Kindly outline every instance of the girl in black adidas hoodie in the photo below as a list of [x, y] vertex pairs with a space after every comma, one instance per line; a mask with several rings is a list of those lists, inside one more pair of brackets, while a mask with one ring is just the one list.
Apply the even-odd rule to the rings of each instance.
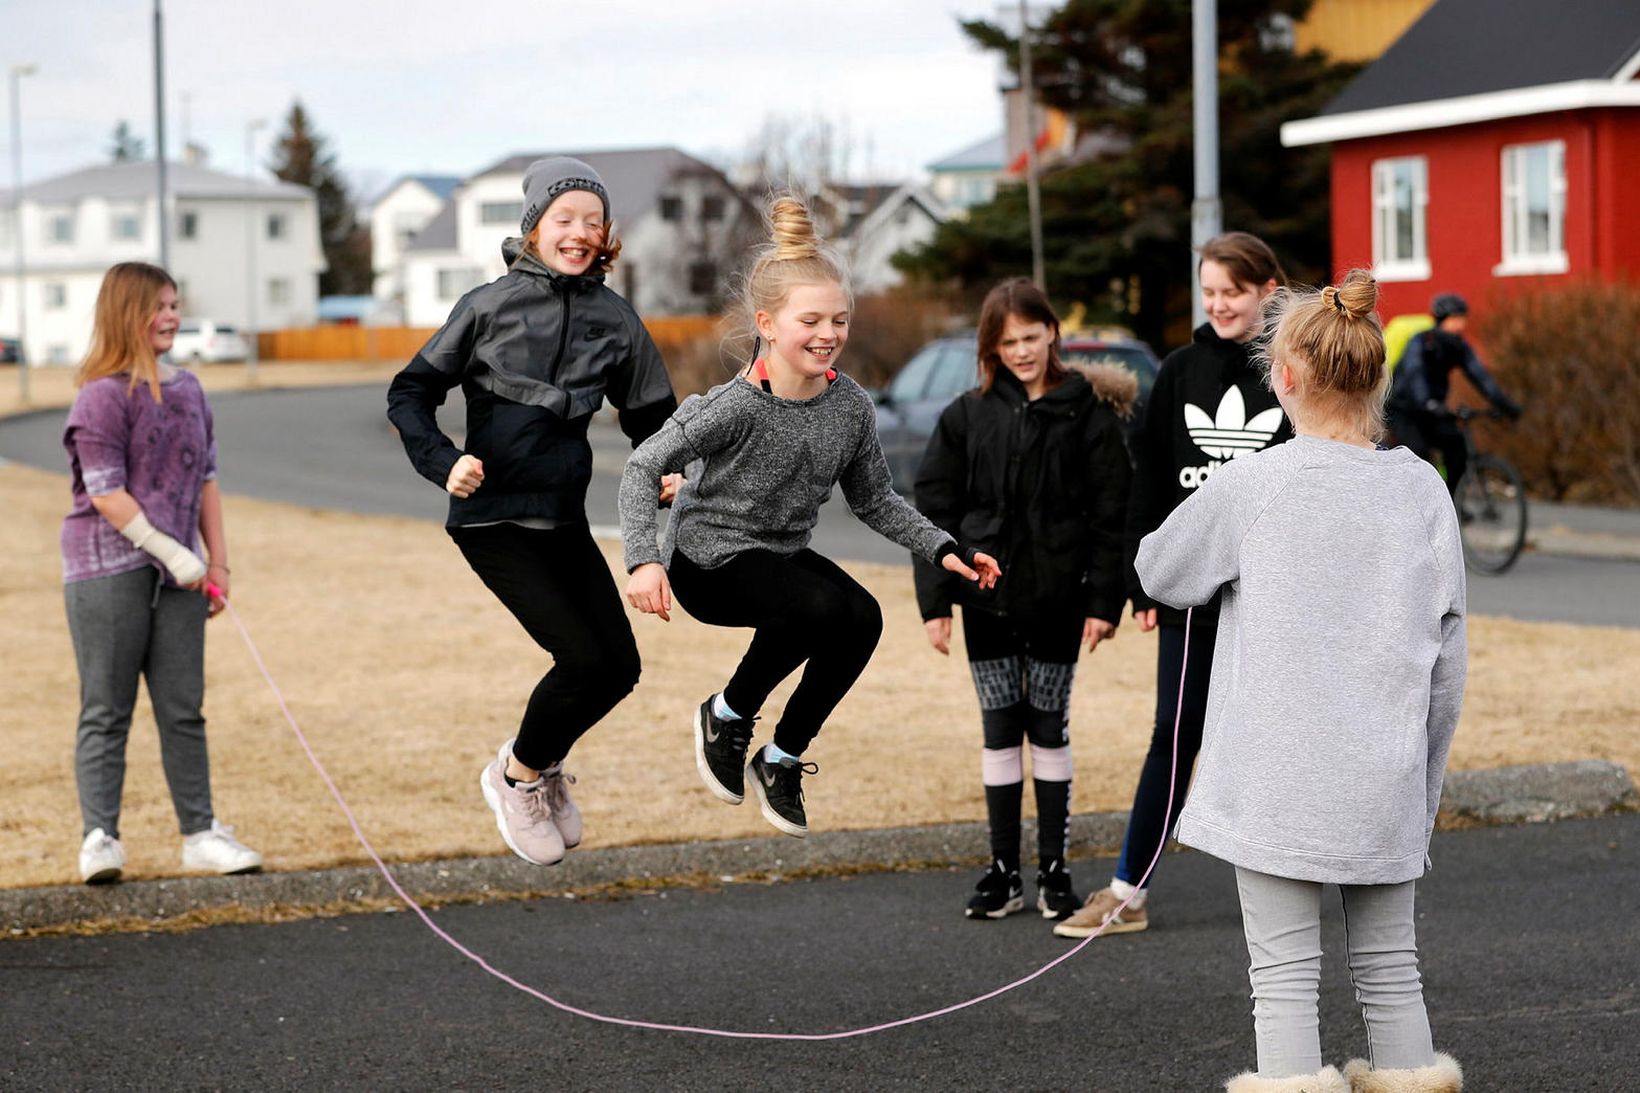
[[[1131, 565], [1139, 543], [1224, 462], [1290, 438], [1293, 432], [1252, 353], [1265, 299], [1286, 281], [1283, 272], [1268, 244], [1246, 232], [1229, 232], [1202, 246], [1199, 267], [1203, 307], [1209, 321], [1195, 330], [1192, 343], [1173, 352], [1165, 359], [1147, 404], [1144, 423], [1133, 449], [1135, 471], [1126, 524], [1127, 588], [1141, 632], [1160, 628], [1157, 670], [1157, 704], [1151, 744], [1143, 766], [1122, 851], [1110, 886], [1093, 894], [1082, 909], [1054, 929], [1062, 937], [1084, 937], [1105, 926], [1104, 933], [1137, 932], [1147, 927], [1146, 890], [1136, 887], [1178, 817], [1200, 745], [1217, 627], [1218, 598], [1195, 609], [1186, 650], [1185, 613], [1156, 603], [1146, 593]], [[1178, 720], [1178, 744], [1175, 773], [1174, 736]]]
[[932, 435], [914, 486], [917, 506], [935, 525], [1001, 560], [1004, 575], [990, 591], [955, 580], [926, 561], [914, 560], [918, 601], [930, 642], [942, 655], [949, 652], [954, 603], [962, 604], [966, 650], [980, 703], [983, 733], [982, 770], [993, 858], [966, 907], [970, 918], [995, 919], [1025, 908], [1019, 869], [1024, 750], [1029, 745], [1038, 817], [1037, 908], [1048, 919], [1062, 919], [1080, 908], [1065, 863], [1072, 768], [1067, 711], [1080, 643], [1092, 650], [1114, 634], [1124, 605], [1122, 528], [1131, 471], [1118, 416], [1131, 410], [1138, 384], [1120, 368], [1068, 370], [1059, 362], [1059, 323], [1045, 294], [1023, 277], [996, 286], [982, 304], [978, 333], [980, 386], [947, 406]]

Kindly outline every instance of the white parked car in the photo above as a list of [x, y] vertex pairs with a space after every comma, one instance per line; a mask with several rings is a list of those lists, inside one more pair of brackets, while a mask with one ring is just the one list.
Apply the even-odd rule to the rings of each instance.
[[178, 363], [241, 361], [248, 359], [248, 347], [244, 338], [234, 326], [208, 320], [185, 319], [180, 324], [170, 352], [171, 359]]

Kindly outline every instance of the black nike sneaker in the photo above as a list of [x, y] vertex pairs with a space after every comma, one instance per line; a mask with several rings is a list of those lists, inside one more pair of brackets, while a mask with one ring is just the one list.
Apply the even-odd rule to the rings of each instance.
[[746, 774], [759, 801], [763, 816], [780, 831], [795, 837], [805, 837], [808, 832], [801, 785], [802, 774], [817, 774], [818, 765], [787, 758], [776, 764], [767, 762], [761, 748], [746, 766]]
[[1023, 887], [1020, 873], [999, 860], [994, 860], [980, 879], [966, 909], [966, 916], [973, 919], [999, 919], [1024, 909]]
[[707, 787], [717, 798], [738, 806], [744, 799], [743, 766], [755, 718], [722, 719], [713, 712], [714, 695], [701, 704], [694, 718], [694, 735], [697, 769]]
[[1062, 858], [1053, 858], [1042, 861], [1036, 875], [1037, 907], [1044, 918], [1055, 921], [1061, 921], [1069, 917], [1082, 907], [1082, 902], [1074, 890], [1071, 877]]

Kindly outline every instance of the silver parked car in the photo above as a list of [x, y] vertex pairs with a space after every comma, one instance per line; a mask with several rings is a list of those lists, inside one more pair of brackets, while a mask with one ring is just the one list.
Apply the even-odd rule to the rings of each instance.
[[[958, 396], [978, 385], [977, 338], [972, 332], [938, 339], [920, 349], [885, 388], [875, 392], [878, 435], [897, 491], [910, 494], [928, 442], [941, 413]], [[1065, 333], [1060, 352], [1065, 364], [1112, 363], [1134, 374], [1140, 390], [1134, 415], [1123, 424], [1129, 440], [1139, 427], [1145, 404], [1161, 364], [1148, 345], [1123, 333]]]

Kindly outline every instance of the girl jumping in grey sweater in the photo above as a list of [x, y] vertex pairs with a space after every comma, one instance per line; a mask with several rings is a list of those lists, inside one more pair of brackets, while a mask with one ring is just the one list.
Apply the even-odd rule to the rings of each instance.
[[[780, 198], [772, 208], [773, 243], [755, 263], [744, 288], [748, 316], [766, 353], [733, 380], [685, 401], [668, 422], [634, 451], [626, 467], [619, 495], [630, 604], [669, 620], [672, 591], [695, 618], [712, 625], [755, 628], [754, 640], [726, 687], [700, 705], [694, 720], [696, 766], [709, 791], [729, 804], [741, 804], [748, 779], [768, 822], [787, 835], [807, 835], [800, 777], [818, 770], [801, 755], [868, 663], [881, 633], [882, 616], [874, 597], [835, 564], [807, 547], [821, 506], [839, 483], [853, 514], [877, 532], [947, 570], [990, 588], [1001, 573], [992, 557], [978, 552], [963, 560], [953, 539], [895, 494], [875, 430], [874, 408], [865, 390], [835, 369], [848, 335], [850, 300], [845, 269], [819, 241], [807, 210], [797, 199]], [[776, 685], [806, 663], [770, 744], [746, 760], [755, 715]], [[656, 544], [656, 502], [664, 475], [689, 469], [677, 497], [662, 546]]]
[[[1452, 1058], [1435, 1053], [1422, 996], [1414, 931], [1414, 886], [1423, 872], [1465, 680], [1465, 582], [1457, 521], [1439, 476], [1407, 449], [1378, 449], [1386, 378], [1375, 281], [1355, 270], [1339, 286], [1277, 299], [1266, 353], [1272, 388], [1295, 428], [1294, 441], [1226, 463], [1140, 545], [1135, 568], [1149, 596], [1180, 609], [1204, 603], [1224, 588], [1206, 722], [1196, 779], [1178, 825], [1179, 840], [1235, 864], [1249, 953], [1259, 1070], [1230, 1080], [1230, 1092], [1363, 1089], [1458, 1090], [1462, 1075]], [[1349, 966], [1367, 1026], [1370, 1060], [1322, 1068], [1317, 1013], [1320, 966], [1320, 897], [1325, 882], [1339, 885], [1348, 921]]]

